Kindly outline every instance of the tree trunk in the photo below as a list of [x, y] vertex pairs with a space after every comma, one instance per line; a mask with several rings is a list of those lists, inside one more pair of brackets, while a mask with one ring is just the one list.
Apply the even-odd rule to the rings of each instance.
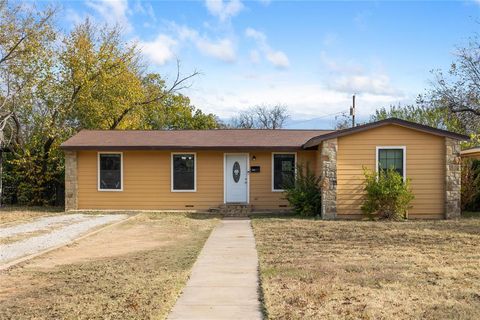
[[2, 206], [2, 202], [3, 188], [2, 182], [3, 170], [3, 150], [0, 149], [0, 207]]

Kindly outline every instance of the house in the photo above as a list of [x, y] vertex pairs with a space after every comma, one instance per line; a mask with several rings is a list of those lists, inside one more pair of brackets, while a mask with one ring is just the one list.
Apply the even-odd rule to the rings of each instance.
[[462, 158], [467, 158], [471, 159], [480, 160], [480, 147], [473, 147], [475, 148], [465, 149], [467, 150], [462, 150], [461, 153], [460, 152]]
[[296, 164], [309, 165], [322, 179], [322, 218], [327, 219], [339, 219], [360, 218], [363, 195], [363, 167], [375, 170], [393, 167], [405, 178], [409, 176], [415, 198], [408, 216], [415, 218], [451, 218], [460, 216], [460, 141], [467, 140], [466, 136], [402, 120], [393, 118], [338, 131], [320, 130], [261, 130], [239, 129], [216, 130], [114, 131], [83, 130], [61, 145], [65, 153], [66, 197], [66, 210], [83, 209], [139, 209], [204, 211], [227, 204], [245, 204], [258, 211], [287, 210], [288, 205], [282, 192], [284, 182], [295, 174]]

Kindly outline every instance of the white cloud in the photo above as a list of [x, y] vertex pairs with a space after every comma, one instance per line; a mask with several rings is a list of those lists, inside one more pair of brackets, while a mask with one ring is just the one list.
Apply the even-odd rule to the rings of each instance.
[[[309, 80], [304, 77], [297, 77], [293, 71], [278, 74], [277, 72], [263, 73], [254, 72], [237, 75], [236, 79], [231, 79], [237, 84], [233, 90], [228, 84], [223, 84], [217, 79], [210, 79], [208, 84], [198, 83], [196, 87], [189, 90], [188, 94], [194, 104], [202, 107], [204, 111], [214, 113], [224, 119], [229, 119], [240, 111], [259, 104], [283, 104], [287, 106], [293, 120], [298, 120], [322, 118], [311, 123], [313, 127], [317, 122], [334, 122], [335, 114], [342, 112], [348, 112], [352, 94], [357, 93], [357, 113], [360, 121], [367, 119], [378, 107], [401, 103], [410, 103], [415, 100], [415, 93], [406, 93], [393, 85], [388, 75], [379, 68], [370, 69], [368, 65], [360, 65], [351, 60], [337, 58], [332, 60], [325, 52], [322, 57], [325, 73], [311, 73], [317, 77]], [[263, 34], [250, 29], [249, 36], [260, 40], [265, 39]]]
[[199, 37], [198, 31], [183, 25], [178, 25], [174, 23], [171, 24], [171, 25], [173, 29], [178, 35], [179, 39], [183, 41], [186, 40], [193, 40]]
[[390, 83], [390, 78], [384, 74], [379, 74], [373, 73], [366, 75], [343, 75], [338, 77], [333, 80], [331, 87], [336, 89], [340, 91], [353, 93], [360, 92], [381, 95], [396, 94], [398, 91], [393, 89]]
[[86, 3], [87, 6], [95, 10], [104, 20], [107, 24], [112, 25], [118, 24], [124, 28], [127, 33], [133, 30], [132, 26], [127, 16], [129, 12], [128, 4], [128, 0], [88, 0]]
[[139, 46], [145, 56], [153, 63], [159, 65], [163, 65], [170, 60], [174, 58], [174, 48], [177, 44], [177, 41], [166, 35], [160, 34], [157, 38], [152, 41], [148, 42], [143, 41], [139, 42]]
[[320, 60], [329, 72], [336, 74], [343, 73], [364, 73], [364, 68], [360, 65], [351, 60], [342, 59], [341, 61], [332, 58], [323, 50], [320, 54]]
[[226, 21], [235, 16], [245, 7], [240, 0], [232, 0], [228, 1], [218, 0], [205, 0], [205, 4], [209, 12], [214, 16], [218, 17], [222, 22]]
[[247, 28], [245, 31], [245, 35], [248, 37], [255, 39], [255, 40], [260, 42], [264, 45], [266, 42], [266, 38], [265, 34], [259, 31], [252, 28]]
[[197, 47], [203, 54], [219, 59], [226, 62], [235, 62], [236, 56], [233, 44], [231, 40], [226, 38], [225, 39], [221, 39], [217, 41], [212, 41], [203, 37], [199, 37], [194, 40]]
[[267, 52], [266, 55], [267, 60], [269, 61], [275, 66], [279, 68], [288, 68], [289, 66], [289, 60], [285, 53], [281, 51], [274, 51], [270, 52]]
[[226, 37], [213, 40], [206, 36], [200, 35], [198, 31], [189, 27], [172, 24], [172, 27], [177, 34], [180, 41], [191, 41], [197, 48], [202, 54], [221, 60], [225, 62], [234, 62], [236, 59], [236, 51], [234, 42], [230, 39]]
[[158, 20], [156, 18], [156, 16], [154, 10], [151, 4], [147, 2], [143, 2], [139, 0], [137, 0], [133, 8], [133, 11], [138, 14], [142, 14], [147, 16], [154, 21]]
[[391, 84], [390, 77], [381, 70], [368, 70], [363, 66], [351, 60], [332, 59], [324, 52], [322, 52], [320, 58], [327, 72], [327, 82], [329, 87], [340, 92], [351, 93], [359, 93], [379, 95], [399, 95], [403, 94]]
[[[235, 92], [214, 88], [199, 89], [198, 86], [188, 94], [194, 105], [202, 106], [202, 111], [214, 113], [222, 118], [227, 119], [237, 114], [240, 110], [244, 110], [252, 106], [260, 104], [285, 104], [293, 119], [309, 119], [340, 112], [347, 112], [351, 102], [351, 94], [339, 91], [319, 83], [302, 83], [294, 84], [286, 82], [280, 83], [270, 86], [260, 82], [255, 78], [251, 78], [252, 86], [247, 88], [236, 88]], [[367, 117], [375, 111], [378, 107], [408, 101], [405, 95], [382, 95], [366, 93], [357, 95], [357, 114], [361, 117]]]
[[246, 37], [253, 39], [257, 44], [258, 48], [264, 55], [266, 59], [276, 67], [280, 69], [285, 69], [289, 67], [290, 63], [287, 55], [282, 51], [272, 49], [268, 43], [266, 35], [262, 32], [259, 31], [252, 28], [246, 28], [245, 33]]

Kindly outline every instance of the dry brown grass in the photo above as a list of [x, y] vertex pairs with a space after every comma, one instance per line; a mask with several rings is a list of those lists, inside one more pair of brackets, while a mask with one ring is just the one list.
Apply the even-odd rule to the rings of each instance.
[[32, 260], [20, 266], [0, 274], [0, 319], [162, 319], [167, 315], [184, 285], [194, 262], [206, 239], [219, 220], [215, 218], [198, 215], [154, 213], [144, 213], [128, 221], [101, 231], [74, 244], [52, 252]]
[[260, 262], [261, 278], [266, 311], [269, 319], [480, 319], [480, 219], [464, 219], [457, 221], [374, 222], [360, 221], [319, 221], [291, 218], [257, 218], [253, 222]]

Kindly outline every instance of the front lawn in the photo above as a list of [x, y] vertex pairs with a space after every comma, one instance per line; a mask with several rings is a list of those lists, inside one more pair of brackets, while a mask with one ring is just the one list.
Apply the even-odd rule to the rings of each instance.
[[480, 219], [464, 219], [456, 221], [367, 222], [363, 221], [319, 221], [295, 218], [256, 218], [252, 222], [256, 239], [260, 262], [260, 271], [266, 314], [271, 319], [480, 319]]
[[187, 214], [143, 213], [133, 219], [101, 231], [74, 244], [46, 254], [0, 274], [0, 319], [161, 319], [166, 317], [186, 282], [192, 266], [211, 231], [220, 219], [196, 214]]

